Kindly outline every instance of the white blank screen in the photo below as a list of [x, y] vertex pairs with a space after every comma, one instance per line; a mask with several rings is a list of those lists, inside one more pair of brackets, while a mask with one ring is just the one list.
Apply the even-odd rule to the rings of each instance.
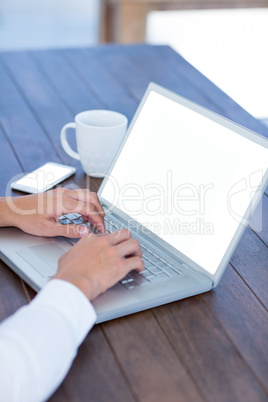
[[267, 168], [268, 152], [266, 148], [251, 141], [200, 114], [181, 105], [155, 92], [151, 91], [137, 119], [103, 190], [101, 196], [143, 225], [212, 274], [216, 271], [236, 230], [248, 207], [253, 194], [260, 183]]

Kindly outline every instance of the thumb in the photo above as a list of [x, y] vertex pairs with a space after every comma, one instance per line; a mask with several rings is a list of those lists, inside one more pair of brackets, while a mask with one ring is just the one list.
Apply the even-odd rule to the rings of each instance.
[[90, 232], [90, 229], [85, 226], [72, 224], [67, 224], [65, 225], [60, 225], [58, 228], [58, 235], [73, 238], [80, 238], [88, 236]]

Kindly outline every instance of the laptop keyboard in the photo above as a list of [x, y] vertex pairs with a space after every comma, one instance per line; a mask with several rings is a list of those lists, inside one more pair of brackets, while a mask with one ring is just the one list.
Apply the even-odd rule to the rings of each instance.
[[[145, 264], [145, 268], [142, 272], [132, 271], [124, 278], [120, 282], [126, 289], [132, 289], [138, 286], [145, 286], [153, 283], [157, 283], [168, 279], [177, 277], [182, 274], [182, 271], [176, 266], [163, 258], [162, 256], [158, 255], [156, 251], [138, 239], [142, 252], [142, 258]], [[91, 225], [83, 220], [83, 218], [78, 213], [73, 213], [64, 215], [59, 218], [59, 222], [63, 224], [78, 224], [88, 226], [93, 233], [98, 234], [99, 232]], [[107, 232], [112, 233], [123, 228], [123, 225], [120, 225], [109, 217], [105, 216], [104, 221]], [[136, 235], [132, 233], [132, 237], [137, 239]], [[74, 242], [78, 241], [80, 239], [74, 239]]]
[[[59, 217], [58, 221], [62, 224], [76, 224], [83, 225], [89, 227], [91, 232], [97, 234], [99, 234], [99, 231], [83, 219], [81, 215], [77, 213], [69, 213], [71, 214], [66, 214]], [[74, 243], [80, 240], [79, 238], [77, 239], [72, 239]]]

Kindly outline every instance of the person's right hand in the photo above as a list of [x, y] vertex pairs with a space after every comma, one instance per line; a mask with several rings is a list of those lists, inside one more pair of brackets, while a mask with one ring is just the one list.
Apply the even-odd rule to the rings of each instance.
[[122, 279], [129, 271], [134, 270], [141, 271], [145, 268], [142, 259], [142, 253], [138, 241], [132, 238], [129, 231], [124, 229], [111, 234], [101, 235], [97, 235], [91, 234], [87, 237], [82, 239], [64, 255], [59, 259], [58, 270], [56, 274], [52, 279], [61, 279], [70, 282], [79, 288], [86, 296], [90, 300], [92, 300]]

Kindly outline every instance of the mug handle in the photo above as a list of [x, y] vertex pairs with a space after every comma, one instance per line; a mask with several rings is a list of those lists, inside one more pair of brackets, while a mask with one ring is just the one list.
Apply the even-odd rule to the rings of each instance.
[[61, 143], [63, 148], [68, 155], [77, 160], [80, 160], [80, 158], [79, 154], [72, 149], [69, 144], [67, 138], [67, 130], [68, 128], [72, 128], [76, 129], [76, 123], [72, 122], [73, 123], [69, 123], [64, 126], [61, 131]]

